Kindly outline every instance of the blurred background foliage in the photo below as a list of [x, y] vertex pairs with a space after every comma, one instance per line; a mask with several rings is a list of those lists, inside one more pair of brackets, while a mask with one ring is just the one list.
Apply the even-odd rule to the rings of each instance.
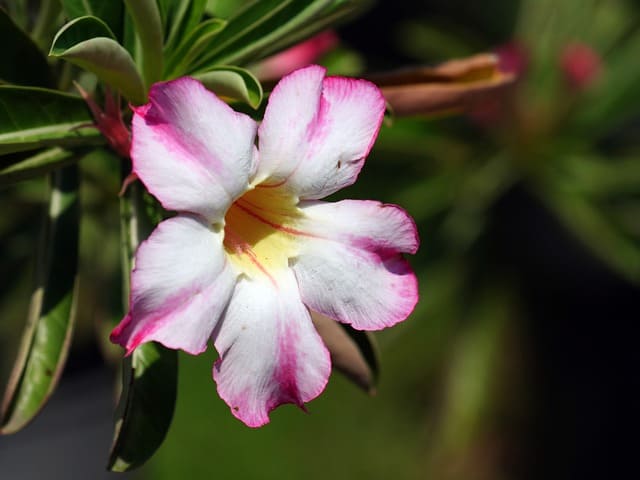
[[[638, 401], [638, 349], [636, 345], [640, 266], [640, 2], [627, 0], [489, 0], [481, 3], [466, 0], [378, 2], [365, 14], [336, 30], [340, 44], [321, 58], [333, 73], [362, 75], [413, 65], [431, 64], [484, 51], [497, 52], [504, 68], [519, 75], [515, 85], [498, 98], [483, 100], [463, 116], [395, 118], [383, 129], [357, 184], [334, 197], [371, 198], [402, 205], [416, 219], [423, 243], [418, 254], [410, 260], [418, 275], [422, 297], [416, 312], [404, 323], [378, 334], [382, 372], [376, 396], [369, 398], [335, 372], [325, 393], [309, 405], [310, 416], [288, 406], [273, 412], [271, 425], [252, 431], [233, 418], [217, 395], [211, 377], [212, 351], [197, 358], [181, 354], [177, 409], [168, 437], [154, 458], [134, 477], [144, 479], [206, 478], [467, 479], [613, 478], [633, 465], [633, 442], [625, 442]], [[67, 377], [86, 369], [102, 369], [108, 326], [121, 315], [120, 297], [118, 192], [121, 175], [109, 153], [83, 160], [80, 304]], [[2, 245], [0, 367], [9, 370], [27, 308], [35, 245], [46, 188], [44, 179], [16, 184], [0, 191], [5, 213], [0, 219]], [[242, 1], [214, 1], [223, 17], [233, 12]]]

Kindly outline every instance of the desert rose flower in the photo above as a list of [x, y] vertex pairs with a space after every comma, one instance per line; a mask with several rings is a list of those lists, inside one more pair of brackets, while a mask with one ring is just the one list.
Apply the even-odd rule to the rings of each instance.
[[414, 221], [399, 207], [372, 201], [347, 200], [330, 203], [319, 200], [354, 182], [376, 138], [386, 105], [378, 88], [368, 81], [325, 76], [325, 69], [313, 65], [284, 77], [271, 94], [264, 118], [259, 126], [248, 116], [236, 112], [191, 77], [153, 85], [147, 105], [134, 108], [131, 155], [134, 172], [166, 209], [178, 214], [162, 222], [137, 251], [131, 279], [130, 309], [110, 338], [131, 352], [141, 343], [153, 341], [194, 354], [202, 353], [211, 339], [220, 357], [212, 368], [218, 391], [235, 416], [253, 428], [269, 422], [268, 413], [283, 402], [302, 406], [322, 392], [330, 376], [330, 356], [309, 318], [312, 310], [362, 330], [378, 330], [406, 319], [417, 302], [417, 281], [401, 253], [414, 253], [419, 245]]

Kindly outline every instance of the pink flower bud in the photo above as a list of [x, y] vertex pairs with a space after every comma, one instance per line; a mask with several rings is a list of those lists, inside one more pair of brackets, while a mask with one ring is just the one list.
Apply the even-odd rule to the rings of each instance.
[[581, 43], [571, 43], [566, 45], [562, 52], [560, 59], [560, 67], [563, 73], [565, 80], [569, 87], [579, 90], [583, 90], [593, 83], [600, 73], [602, 69], [602, 64], [601, 57], [588, 45]]
[[516, 40], [513, 40], [496, 48], [495, 52], [499, 59], [499, 69], [504, 73], [510, 73], [519, 77], [523, 75], [528, 69], [530, 61], [530, 55], [524, 44]]
[[318, 34], [303, 42], [297, 44], [273, 56], [267, 58], [258, 64], [256, 71], [257, 75], [262, 79], [277, 79], [292, 72], [297, 69], [307, 66], [316, 61], [322, 55], [337, 45], [339, 40], [336, 34], [332, 30], [328, 30]]

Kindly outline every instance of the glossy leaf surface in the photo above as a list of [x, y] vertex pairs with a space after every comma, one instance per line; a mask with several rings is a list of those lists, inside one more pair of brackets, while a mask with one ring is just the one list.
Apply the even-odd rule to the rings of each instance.
[[338, 0], [333, 2], [322, 10], [319, 14], [315, 15], [302, 25], [297, 25], [296, 28], [280, 38], [271, 42], [266, 48], [262, 50], [261, 57], [271, 55], [285, 49], [313, 36], [313, 35], [326, 29], [333, 28], [351, 18], [356, 16], [368, 8], [372, 4], [371, 0]]
[[48, 146], [76, 146], [102, 143], [103, 141], [97, 129], [78, 127], [93, 125], [93, 120], [85, 103], [80, 97], [62, 93], [54, 90], [26, 87], [0, 86], [0, 154], [30, 150]]
[[31, 298], [30, 308], [21, 346], [10, 377], [3, 401], [1, 415], [2, 421], [1, 434], [14, 433], [26, 425], [41, 409], [55, 389], [67, 356], [74, 324], [79, 227], [78, 171], [76, 166], [71, 166], [52, 174], [52, 188], [47, 216], [44, 223], [37, 263], [36, 285]]
[[97, 75], [101, 80], [120, 92], [133, 103], [140, 104], [144, 103], [146, 98], [144, 84], [131, 55], [115, 40], [112, 32], [103, 21], [95, 17], [86, 16], [78, 18], [64, 26], [57, 34], [53, 41], [49, 55], [57, 58], [61, 58], [77, 65]]
[[149, 86], [162, 78], [163, 68], [163, 32], [159, 9], [155, 0], [124, 0], [127, 10], [130, 15], [141, 46], [141, 68], [146, 85]]
[[194, 76], [199, 80], [210, 90], [220, 97], [232, 100], [241, 101], [255, 109], [260, 105], [263, 95], [262, 87], [259, 81], [248, 71], [239, 67], [225, 66], [215, 68], [208, 72]]
[[283, 1], [271, 0], [251, 2], [228, 21], [228, 25], [220, 35], [215, 37], [202, 60], [197, 65], [195, 71], [204, 71], [217, 64], [240, 64], [260, 59], [271, 52], [270, 47], [272, 43], [277, 41], [289, 33], [299, 28], [316, 16], [332, 3], [331, 1], [287, 0]]
[[182, 40], [177, 48], [170, 52], [165, 66], [168, 78], [174, 78], [182, 75], [193, 61], [197, 59], [199, 55], [207, 49], [212, 39], [218, 35], [227, 25], [226, 21], [219, 19], [210, 19], [201, 23], [186, 36]]
[[57, 147], [42, 151], [35, 155], [27, 157], [0, 169], [0, 185], [5, 185], [16, 182], [37, 177], [68, 165], [78, 161], [78, 156], [71, 151]]
[[171, 51], [198, 25], [204, 13], [207, 2], [206, 0], [158, 0], [158, 5], [160, 12], [165, 35], [165, 44], [167, 49]]

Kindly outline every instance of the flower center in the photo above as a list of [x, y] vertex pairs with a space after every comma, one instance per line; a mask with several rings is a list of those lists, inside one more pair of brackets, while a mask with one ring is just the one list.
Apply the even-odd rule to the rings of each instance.
[[272, 275], [281, 269], [288, 268], [288, 260], [297, 255], [298, 247], [295, 236], [298, 232], [292, 227], [301, 216], [295, 199], [272, 188], [259, 186], [247, 192], [232, 204], [225, 217], [224, 236], [224, 244], [225, 250], [233, 265], [242, 273], [252, 278], [265, 275], [273, 279]]

